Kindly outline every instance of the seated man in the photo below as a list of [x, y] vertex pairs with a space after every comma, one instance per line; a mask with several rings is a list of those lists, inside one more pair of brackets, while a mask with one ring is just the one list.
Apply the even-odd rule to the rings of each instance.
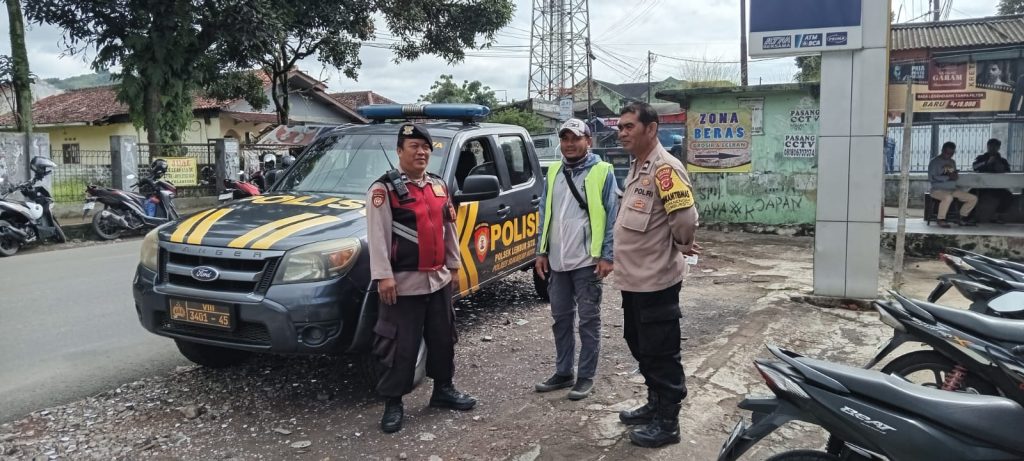
[[[974, 171], [986, 173], [1008, 173], [1010, 168], [1008, 162], [1000, 153], [1001, 141], [994, 138], [987, 141], [987, 152], [977, 157], [972, 166]], [[1004, 217], [1009, 210], [1012, 204], [1013, 196], [1012, 192], [1006, 189], [975, 189], [970, 192], [975, 193], [981, 200], [986, 201], [991, 200], [997, 202], [996, 214], [994, 222], [1000, 224], [1005, 223]]]
[[938, 212], [936, 218], [939, 226], [945, 228], [951, 227], [946, 220], [946, 215], [954, 199], [960, 200], [963, 204], [960, 209], [959, 225], [964, 226], [972, 226], [976, 224], [968, 217], [978, 201], [977, 196], [958, 189], [957, 184], [958, 174], [953, 157], [957, 146], [951, 142], [947, 142], [942, 145], [941, 153], [929, 162], [928, 173], [931, 187], [930, 191], [931, 197], [940, 201]]

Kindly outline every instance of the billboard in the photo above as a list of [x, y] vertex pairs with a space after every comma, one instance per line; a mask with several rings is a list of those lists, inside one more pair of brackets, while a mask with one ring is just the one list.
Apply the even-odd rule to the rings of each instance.
[[688, 112], [687, 121], [687, 168], [690, 172], [699, 173], [751, 172], [751, 113], [748, 107], [734, 109], [709, 112]]
[[779, 55], [789, 55], [810, 54], [825, 51], [860, 49], [862, 45], [861, 16], [862, 0], [750, 0], [750, 12], [749, 54], [753, 57]]
[[889, 104], [890, 120], [896, 120], [906, 107], [906, 78], [909, 74], [913, 78], [914, 112], [995, 112], [1024, 114], [1021, 108], [1024, 97], [1024, 59], [1001, 59], [969, 62], [894, 63], [890, 65], [889, 94]]

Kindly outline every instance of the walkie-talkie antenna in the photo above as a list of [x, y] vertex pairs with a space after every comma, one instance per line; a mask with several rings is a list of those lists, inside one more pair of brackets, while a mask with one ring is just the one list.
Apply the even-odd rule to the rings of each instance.
[[381, 141], [378, 141], [378, 144], [382, 150], [384, 154], [385, 158], [388, 163], [390, 168], [394, 171], [395, 167], [392, 162], [391, 162], [386, 149], [383, 145]]

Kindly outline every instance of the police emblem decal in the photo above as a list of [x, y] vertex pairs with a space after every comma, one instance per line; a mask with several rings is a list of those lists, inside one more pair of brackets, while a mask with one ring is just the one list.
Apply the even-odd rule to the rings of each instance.
[[481, 263], [485, 261], [490, 245], [490, 226], [486, 224], [481, 224], [476, 229], [473, 236], [474, 240], [474, 246], [476, 259]]

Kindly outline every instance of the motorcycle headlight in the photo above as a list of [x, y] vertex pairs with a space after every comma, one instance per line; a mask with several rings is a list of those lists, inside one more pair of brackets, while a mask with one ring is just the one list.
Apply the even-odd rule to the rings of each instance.
[[287, 252], [277, 270], [274, 283], [289, 283], [322, 281], [344, 275], [354, 264], [358, 257], [361, 247], [360, 240], [353, 238], [346, 238], [314, 243], [297, 248]]
[[140, 264], [144, 267], [155, 272], [159, 271], [159, 244], [158, 233], [160, 226], [147, 233], [142, 243], [140, 254]]

